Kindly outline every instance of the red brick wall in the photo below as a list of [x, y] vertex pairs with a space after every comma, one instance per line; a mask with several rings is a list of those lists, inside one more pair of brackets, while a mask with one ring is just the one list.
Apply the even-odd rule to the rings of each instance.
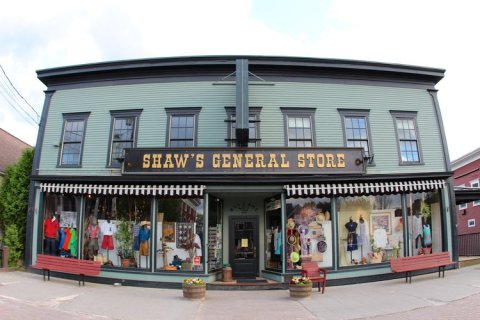
[[[469, 202], [465, 211], [457, 208], [458, 234], [461, 235], [467, 234], [480, 233], [480, 205], [473, 206], [473, 202]], [[465, 185], [467, 187], [471, 187], [470, 183], [474, 180], [480, 180], [480, 159], [459, 168], [454, 171], [454, 182], [455, 186]], [[468, 220], [475, 219], [476, 227], [468, 227]]]

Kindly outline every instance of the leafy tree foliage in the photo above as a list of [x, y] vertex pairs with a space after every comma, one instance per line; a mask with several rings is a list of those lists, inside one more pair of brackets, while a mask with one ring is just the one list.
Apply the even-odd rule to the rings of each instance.
[[9, 264], [14, 267], [18, 260], [23, 258], [26, 233], [26, 223], [27, 217], [30, 176], [32, 168], [34, 149], [26, 149], [16, 164], [8, 167], [5, 172], [5, 178], [0, 187], [0, 227], [5, 231], [3, 240], [5, 245], [9, 247]]

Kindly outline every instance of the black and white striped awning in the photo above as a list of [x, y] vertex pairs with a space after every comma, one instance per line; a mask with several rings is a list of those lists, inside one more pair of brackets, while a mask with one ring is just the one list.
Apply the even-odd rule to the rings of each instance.
[[79, 194], [91, 194], [114, 195], [138, 195], [171, 196], [203, 196], [203, 191], [206, 187], [202, 185], [109, 185], [87, 184], [75, 184], [53, 183], [41, 183], [40, 188], [42, 192], [60, 193]]
[[436, 190], [443, 188], [445, 184], [445, 180], [414, 180], [412, 181], [398, 181], [386, 182], [364, 183], [343, 183], [321, 184], [295, 184], [285, 185], [284, 188], [287, 192], [287, 196], [300, 197], [327, 196], [342, 196], [359, 195], [382, 194], [390, 194], [406, 192], [419, 192]]

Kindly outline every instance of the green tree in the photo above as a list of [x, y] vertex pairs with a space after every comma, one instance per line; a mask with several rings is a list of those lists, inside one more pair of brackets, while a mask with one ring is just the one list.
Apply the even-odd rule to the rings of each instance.
[[23, 260], [25, 239], [26, 235], [26, 226], [30, 178], [34, 153], [34, 148], [24, 150], [20, 158], [15, 165], [10, 166], [6, 168], [4, 180], [0, 187], [0, 227], [4, 232], [4, 244], [9, 247], [9, 266], [15, 266], [19, 260]]

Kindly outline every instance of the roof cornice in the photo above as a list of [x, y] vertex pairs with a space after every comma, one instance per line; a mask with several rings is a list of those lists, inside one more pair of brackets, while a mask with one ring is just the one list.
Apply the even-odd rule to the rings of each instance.
[[40, 80], [48, 86], [53, 81], [57, 84], [63, 80], [71, 78], [81, 77], [84, 81], [91, 77], [93, 79], [100, 74], [111, 74], [112, 78], [124, 76], [140, 72], [169, 70], [173, 72], [183, 69], [194, 70], [205, 70], [205, 68], [224, 67], [235, 68], [236, 59], [248, 59], [251, 68], [259, 67], [263, 70], [267, 69], [283, 68], [294, 69], [306, 72], [310, 70], [320, 70], [328, 72], [336, 72], [348, 74], [372, 74], [395, 77], [412, 78], [418, 78], [436, 85], [443, 77], [446, 70], [434, 68], [397, 64], [365, 61], [334, 59], [299, 57], [259, 56], [233, 56], [211, 56], [177, 57], [125, 60], [85, 64], [38, 70], [37, 75]]

